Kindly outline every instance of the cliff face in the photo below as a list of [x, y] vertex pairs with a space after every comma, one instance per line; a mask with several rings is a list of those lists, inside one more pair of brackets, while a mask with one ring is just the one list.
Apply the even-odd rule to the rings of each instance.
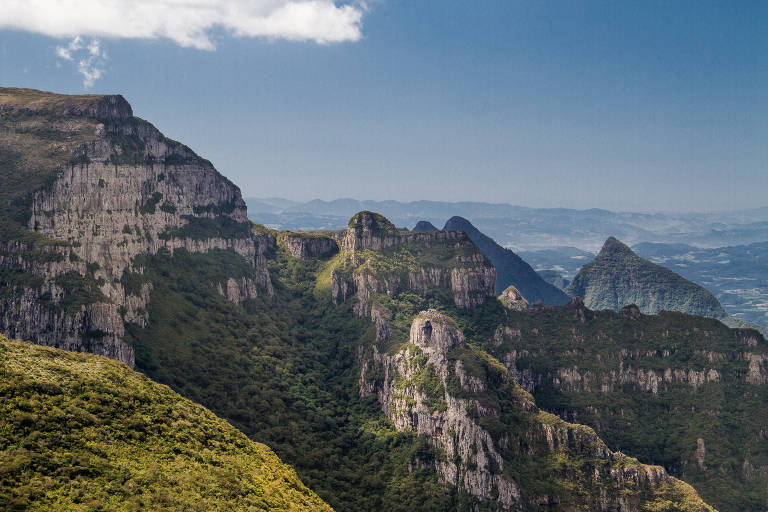
[[[545, 507], [550, 510], [573, 509], [639, 511], [671, 499], [683, 510], [710, 510], [687, 485], [671, 477], [660, 467], [645, 466], [621, 454], [608, 449], [591, 429], [568, 424], [538, 410], [531, 396], [523, 390], [498, 362], [469, 346], [453, 320], [431, 309], [417, 315], [411, 326], [410, 343], [392, 356], [374, 349], [361, 370], [360, 389], [363, 395], [375, 394], [385, 413], [399, 430], [414, 430], [442, 454], [434, 463], [435, 469], [446, 483], [468, 494], [474, 503], [471, 509], [494, 510], [528, 510]], [[525, 469], [531, 467], [539, 468], [534, 480]], [[541, 488], [542, 480], [550, 484]]]
[[619, 312], [589, 310], [578, 300], [558, 308], [535, 307], [522, 312], [508, 312], [506, 321], [497, 328], [490, 341], [491, 350], [525, 389], [535, 396], [539, 405], [567, 420], [592, 426], [610, 447], [626, 451], [644, 462], [662, 465], [674, 475], [692, 484], [707, 502], [723, 510], [763, 511], [768, 505], [768, 450], [765, 426], [768, 422], [768, 345], [757, 331], [727, 329], [720, 321], [670, 312], [652, 316], [643, 315], [636, 306], [625, 307]]
[[321, 259], [333, 255], [339, 251], [339, 244], [336, 236], [321, 236], [311, 233], [286, 233], [279, 236], [278, 242], [284, 245], [293, 257], [306, 260]]
[[342, 303], [356, 296], [355, 312], [360, 316], [370, 317], [376, 325], [378, 339], [388, 339], [391, 333], [385, 319], [386, 313], [376, 300], [378, 294], [391, 298], [402, 292], [411, 292], [424, 296], [436, 289], [450, 290], [454, 305], [459, 308], [473, 308], [495, 296], [495, 270], [464, 233], [448, 231], [413, 233], [397, 229], [383, 217], [371, 212], [360, 212], [351, 219], [348, 230], [340, 237], [341, 252], [331, 273], [331, 293], [334, 303]]
[[[139, 294], [126, 294], [122, 276], [133, 271], [132, 263], [138, 255], [183, 249], [193, 253], [220, 249], [233, 250], [248, 261], [253, 269], [252, 281], [265, 293], [273, 292], [266, 267], [265, 253], [275, 241], [268, 236], [252, 234], [240, 190], [215, 170], [212, 165], [181, 144], [166, 138], [153, 125], [132, 116], [130, 105], [120, 96], [64, 96], [34, 91], [2, 89], [0, 95], [3, 133], [0, 146], [25, 156], [2, 169], [12, 189], [1, 224], [15, 229], [6, 229], [0, 247], [0, 279], [10, 292], [3, 294], [0, 330], [8, 335], [71, 350], [93, 352], [133, 364], [132, 348], [123, 341], [123, 321], [146, 322], [144, 311], [152, 286], [147, 286]], [[60, 139], [65, 149], [57, 158], [51, 158], [44, 141]], [[254, 296], [255, 285], [247, 295]]]
[[679, 312], [715, 318], [726, 318], [727, 314], [717, 299], [709, 291], [666, 268], [639, 257], [626, 245], [612, 237], [605, 242], [601, 251], [593, 261], [583, 266], [565, 290], [570, 296], [582, 296], [586, 306], [592, 309], [612, 309], [617, 311], [625, 305], [636, 304], [644, 314], [655, 314], [662, 310]]

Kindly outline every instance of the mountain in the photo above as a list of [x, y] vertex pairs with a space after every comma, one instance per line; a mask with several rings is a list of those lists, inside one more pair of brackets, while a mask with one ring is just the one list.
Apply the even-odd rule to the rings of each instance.
[[611, 236], [594, 260], [584, 265], [565, 290], [570, 295], [583, 297], [585, 305], [592, 309], [607, 309], [618, 310], [629, 304], [636, 304], [642, 313], [655, 314], [662, 310], [684, 312], [689, 314], [719, 318], [727, 318], [727, 314], [715, 297], [707, 290], [664, 267], [653, 263], [638, 256], [627, 246]]
[[[706, 443], [700, 491], [716, 504], [744, 498], [744, 510], [757, 510], [767, 487], [757, 424], [733, 415], [737, 400], [727, 403], [697, 392], [725, 393], [731, 387], [748, 394], [742, 414], [763, 422], [766, 368], [759, 333], [710, 326], [710, 320], [684, 315], [646, 317], [643, 331], [615, 324], [616, 318], [572, 304], [552, 314], [542, 305], [527, 307], [513, 288], [497, 299], [497, 270], [467, 232], [453, 230], [418, 233], [400, 229], [383, 215], [362, 209], [336, 229], [320, 231], [277, 230], [248, 222], [239, 190], [192, 150], [165, 138], [150, 124], [134, 117], [125, 99], [117, 96], [64, 96], [36, 91], [2, 89], [0, 115], [3, 158], [2, 244], [0, 256], [0, 333], [30, 333], [33, 342], [110, 355], [216, 413], [254, 441], [266, 443], [322, 499], [337, 511], [549, 510], [712, 510], [680, 476], [696, 475], [669, 461], [688, 461], [688, 443], [677, 443], [677, 423], [662, 431], [648, 418], [632, 424], [632, 446], [644, 460], [617, 444], [616, 423], [585, 415], [591, 427], [571, 422], [570, 411], [590, 410], [592, 395], [559, 395], [553, 387], [577, 379], [625, 377], [627, 386], [659, 379], [687, 392], [659, 397], [656, 407], [689, 413], [671, 415]], [[599, 409], [608, 419], [638, 416], [648, 404], [642, 394], [626, 393]], [[173, 439], [199, 425], [195, 417], [163, 429], [140, 421], [134, 427], [159, 449], [164, 445], [153, 434]], [[723, 418], [739, 445], [711, 441], [702, 415], [689, 414], [709, 402], [708, 417]], [[55, 418], [78, 417], [85, 405], [73, 392], [56, 398]], [[32, 430], [14, 445], [31, 457], [48, 449]], [[638, 351], [640, 331], [660, 345], [652, 354]], [[13, 402], [26, 426], [34, 428], [24, 417], [36, 401]], [[118, 377], [114, 382], [123, 394], [142, 386]], [[144, 402], [119, 397], [106, 405], [141, 407]], [[124, 481], [109, 478], [105, 492], [120, 495]], [[651, 360], [627, 376], [620, 371], [644, 356]], [[82, 356], [87, 370], [95, 373], [100, 360]], [[92, 396], [114, 384], [96, 382]], [[653, 364], [663, 356], [666, 367], [660, 375]], [[610, 333], [610, 352], [599, 350]], [[688, 382], [702, 383], [691, 393]]]
[[330, 507], [303, 485], [293, 470], [281, 462], [269, 448], [253, 441], [209, 411], [121, 364], [106, 358], [87, 354], [78, 354], [7, 339], [0, 334], [0, 416], [4, 419], [0, 434], [0, 458], [3, 462], [3, 476], [0, 480], [0, 507], [4, 510], [173, 510], [206, 511], [255, 510], [269, 511], [331, 511]]
[[439, 231], [431, 222], [427, 221], [418, 221], [414, 227], [411, 231], [416, 232], [424, 232]]
[[480, 232], [466, 219], [455, 216], [447, 221], [443, 229], [447, 231], [464, 231], [480, 249], [483, 254], [492, 262], [497, 272], [497, 289], [503, 290], [512, 284], [522, 293], [526, 300], [532, 303], [539, 300], [547, 304], [557, 305], [567, 303], [569, 298], [564, 292], [544, 280], [524, 261], [512, 251], [502, 247], [489, 237]]
[[165, 137], [152, 124], [133, 116], [131, 107], [122, 96], [92, 95], [68, 96], [26, 89], [0, 88], [0, 221], [0, 331], [14, 337], [61, 348], [102, 354], [133, 365], [134, 349], [125, 339], [124, 322], [147, 323], [145, 309], [151, 290], [147, 287], [131, 288], [122, 279], [137, 257], [181, 250], [194, 253], [229, 249], [242, 256], [255, 271], [238, 285], [244, 295], [270, 294], [272, 289], [263, 255], [271, 242], [265, 235], [252, 233], [240, 190], [188, 147]]

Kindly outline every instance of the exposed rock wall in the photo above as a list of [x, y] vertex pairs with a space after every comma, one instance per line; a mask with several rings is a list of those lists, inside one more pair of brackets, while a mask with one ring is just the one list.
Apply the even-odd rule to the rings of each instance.
[[323, 258], [334, 254], [339, 251], [339, 242], [333, 237], [295, 234], [286, 234], [280, 236], [279, 242], [284, 244], [293, 257], [307, 260]]
[[[245, 205], [238, 188], [217, 172], [209, 162], [199, 157], [188, 148], [166, 138], [151, 124], [133, 117], [130, 105], [120, 96], [107, 96], [88, 104], [62, 105], [55, 115], [94, 117], [97, 137], [77, 148], [71, 162], [60, 167], [52, 183], [34, 193], [28, 220], [28, 229], [60, 243], [44, 249], [48, 257], [30, 258], [30, 248], [21, 243], [7, 242], [0, 249], [0, 269], [36, 276], [36, 281], [21, 285], [14, 283], [13, 292], [4, 295], [0, 331], [12, 336], [62, 348], [93, 352], [133, 364], [133, 352], [123, 341], [123, 320], [144, 323], [144, 312], [152, 287], [143, 287], [139, 295], [127, 295], [121, 281], [124, 273], [133, 271], [133, 260], [139, 255], [184, 249], [191, 252], [205, 252], [220, 249], [236, 251], [252, 265], [254, 275], [237, 291], [227, 282], [227, 297], [236, 302], [257, 296], [257, 288], [268, 294], [273, 293], [264, 255], [274, 244], [274, 238], [265, 234], [256, 235], [251, 232]], [[88, 303], [79, 307], [63, 309], [56, 306], [67, 297], [56, 283], [62, 276], [75, 274], [94, 281], [97, 287]]]
[[[379, 215], [369, 212], [361, 212], [352, 218], [350, 226], [340, 238], [342, 253], [345, 258], [339, 268], [334, 269], [331, 275], [331, 292], [334, 303], [342, 303], [353, 297], [359, 299], [354, 309], [357, 315], [370, 317], [377, 324], [377, 338], [387, 339], [391, 330], [386, 325], [382, 311], [374, 304], [373, 295], [384, 294], [391, 297], [406, 290], [424, 296], [432, 289], [450, 290], [455, 307], [466, 309], [476, 307], [495, 296], [496, 273], [493, 267], [464, 233], [447, 231], [412, 233], [395, 229], [388, 221]], [[436, 252], [443, 253], [449, 257], [439, 260], [426, 256]], [[397, 250], [407, 251], [407, 255], [395, 254]], [[371, 251], [382, 255], [371, 255]]]
[[488, 342], [490, 349], [519, 383], [536, 397], [538, 404], [567, 420], [592, 426], [610, 444], [648, 461], [656, 462], [693, 485], [708, 502], [724, 510], [764, 511], [768, 502], [768, 449], [760, 433], [768, 419], [768, 343], [754, 330], [726, 328], [720, 321], [670, 312], [649, 316], [641, 314], [637, 307], [627, 306], [619, 312], [590, 310], [577, 300], [561, 308], [536, 307], [520, 312], [510, 312]]
[[[640, 510], [654, 494], [670, 487], [683, 484], [670, 477], [662, 468], [642, 465], [608, 449], [591, 429], [565, 424], [538, 410], [532, 398], [506, 377], [501, 379], [518, 391], [504, 403], [505, 417], [496, 401], [486, 399], [500, 385], [470, 374], [465, 368], [463, 359], [455, 352], [467, 349], [464, 336], [451, 319], [431, 309], [421, 313], [412, 322], [409, 344], [395, 355], [380, 353], [374, 346], [364, 359], [360, 377], [361, 395], [376, 395], [385, 413], [400, 430], [413, 429], [444, 454], [433, 462], [434, 467], [444, 481], [468, 493], [486, 510], [529, 510], [543, 506], [553, 510], [579, 505], [590, 510]], [[517, 464], [528, 458], [554, 457], [567, 459], [573, 457], [581, 461], [579, 469], [561, 470], [552, 479], [563, 478], [572, 486], [572, 501], [565, 501], [558, 493], [546, 494], [527, 488], [528, 482], [511, 476], [517, 473]], [[582, 472], [588, 473], [586, 479], [597, 493], [585, 498], [579, 486], [584, 484], [585, 476]], [[504, 424], [511, 408], [518, 409], [516, 424]], [[711, 510], [699, 501], [691, 510]], [[496, 425], [492, 432], [483, 425]], [[623, 487], [634, 492], [616, 492]]]

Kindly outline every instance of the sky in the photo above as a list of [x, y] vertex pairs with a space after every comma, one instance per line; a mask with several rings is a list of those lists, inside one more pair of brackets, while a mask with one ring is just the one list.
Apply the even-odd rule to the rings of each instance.
[[602, 208], [626, 211], [711, 211], [768, 206], [768, 1], [661, 1], [375, 0], [371, 1], [293, 0], [5, 0], [0, 5], [0, 84], [69, 93], [120, 93], [132, 104], [135, 114], [154, 123], [164, 134], [190, 146], [241, 187], [244, 196], [305, 200], [338, 198], [501, 202], [536, 207]]

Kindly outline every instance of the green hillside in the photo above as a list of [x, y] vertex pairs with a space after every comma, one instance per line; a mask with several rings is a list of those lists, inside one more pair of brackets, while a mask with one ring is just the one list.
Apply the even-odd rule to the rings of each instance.
[[582, 297], [586, 306], [594, 310], [607, 309], [618, 310], [627, 304], [636, 304], [642, 313], [653, 314], [663, 310], [683, 312], [688, 314], [718, 318], [724, 318], [728, 315], [716, 298], [709, 291], [666, 268], [639, 257], [627, 246], [611, 236], [594, 260], [584, 265], [564, 291], [570, 295]]
[[504, 361], [523, 386], [534, 395], [539, 406], [570, 421], [591, 425], [610, 447], [637, 456], [643, 462], [661, 465], [674, 475], [693, 485], [706, 501], [721, 510], [765, 511], [768, 507], [768, 444], [765, 436], [768, 423], [768, 343], [754, 330], [731, 330], [718, 320], [671, 312], [647, 316], [628, 306], [622, 312], [592, 311], [575, 302], [567, 306], [524, 312], [507, 311], [503, 326], [499, 327], [488, 348], [495, 357]]
[[0, 337], [0, 509], [10, 511], [127, 511], [150, 510], [220, 511], [331, 510], [267, 447], [251, 440], [209, 411], [119, 363], [99, 356], [72, 353]]

